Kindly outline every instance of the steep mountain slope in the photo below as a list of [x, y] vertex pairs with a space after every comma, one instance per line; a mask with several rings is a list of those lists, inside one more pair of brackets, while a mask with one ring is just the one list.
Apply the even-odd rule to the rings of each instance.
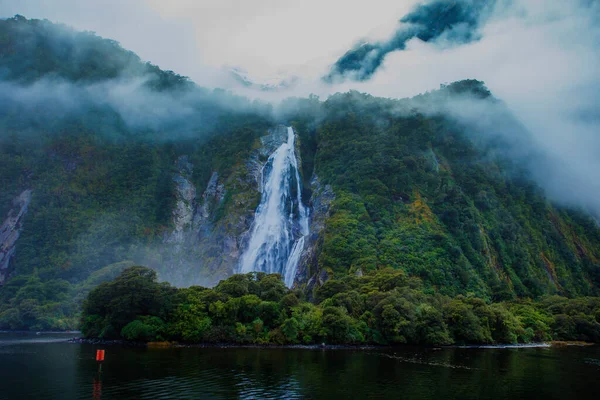
[[[286, 140], [283, 124], [293, 126], [304, 203], [309, 208], [310, 225], [295, 282], [309, 297], [325, 280], [391, 267], [422, 277], [427, 293], [474, 294], [490, 301], [558, 293], [568, 296], [597, 295], [600, 287], [600, 229], [586, 212], [553, 205], [527, 176], [527, 164], [512, 156], [527, 147], [527, 134], [479, 81], [462, 81], [412, 99], [390, 100], [353, 92], [335, 95], [323, 102], [314, 97], [286, 102], [285, 112], [276, 119], [268, 106], [222, 92], [201, 89], [185, 78], [143, 62], [116, 43], [44, 21], [15, 18], [0, 22], [0, 166], [0, 328], [66, 328], [76, 326], [81, 299], [94, 285], [113, 277], [132, 263], [147, 265], [157, 270], [160, 278], [181, 286], [197, 284], [211, 285], [239, 270], [239, 260], [247, 247], [256, 209], [260, 203], [263, 169], [272, 153]], [[473, 108], [487, 110], [486, 124], [473, 124], [454, 111]]]
[[[342, 273], [360, 273], [387, 266], [404, 269], [422, 278], [436, 290], [446, 294], [471, 293], [495, 300], [555, 293], [574, 296], [596, 294], [599, 286], [599, 230], [595, 222], [580, 211], [553, 206], [527, 176], [527, 162], [542, 162], [542, 156], [519, 163], [511, 155], [515, 145], [511, 136], [498, 137], [490, 134], [498, 120], [517, 137], [526, 133], [479, 81], [463, 81], [444, 87], [440, 91], [408, 100], [384, 100], [357, 93], [334, 95], [323, 104], [326, 114], [314, 132], [317, 144], [315, 155], [315, 173], [323, 184], [330, 184], [335, 195], [320, 243], [320, 252], [312, 268], [337, 276]], [[453, 117], [431, 109], [432, 104], [461, 102], [465, 99], [490, 105], [499, 116], [479, 132]], [[521, 152], [526, 150], [526, 138], [518, 140]], [[429, 107], [428, 117], [422, 113], [424, 103]]]
[[[20, 210], [10, 211], [17, 198], [27, 192], [32, 197], [26, 212], [19, 219], [19, 239], [13, 243], [14, 234], [2, 235], [2, 287], [0, 295], [4, 326], [17, 327], [36, 326], [40, 328], [65, 327], [65, 317], [73, 317], [73, 310], [79, 306], [78, 287], [95, 271], [124, 260], [133, 260], [160, 267], [162, 277], [180, 284], [211, 283], [229, 274], [232, 270], [187, 274], [166, 263], [177, 244], [169, 242], [170, 233], [176, 228], [173, 211], [178, 200], [176, 178], [180, 175], [179, 160], [186, 156], [192, 166], [188, 180], [202, 193], [214, 175], [221, 182], [229, 182], [225, 201], [213, 210], [222, 221], [235, 218], [234, 203], [240, 196], [258, 202], [240, 177], [243, 172], [238, 164], [245, 164], [256, 142], [273, 124], [263, 113], [262, 106], [220, 91], [209, 91], [195, 86], [185, 78], [145, 63], [113, 42], [44, 21], [15, 18], [0, 22], [1, 69], [5, 72], [0, 93], [0, 223], [4, 228]], [[63, 58], [58, 49], [72, 49]], [[228, 232], [242, 234], [231, 227]], [[77, 320], [73, 319], [67, 325], [74, 326]], [[12, 255], [9, 263], [4, 253]]]

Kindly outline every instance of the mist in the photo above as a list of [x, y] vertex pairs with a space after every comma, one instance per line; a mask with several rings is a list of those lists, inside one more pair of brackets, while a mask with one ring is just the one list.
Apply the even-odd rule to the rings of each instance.
[[[272, 3], [266, 0], [241, 8], [234, 18], [229, 5], [209, 10], [182, 0], [160, 7], [156, 4], [103, 2], [90, 1], [77, 6], [79, 18], [75, 18], [71, 2], [51, 7], [34, 0], [8, 2], [0, 8], [7, 17], [22, 10], [25, 15], [63, 21], [84, 30], [88, 26], [108, 38], [112, 34], [127, 47], [162, 66], [190, 76], [199, 84], [210, 88], [223, 87], [243, 96], [271, 103], [276, 111], [297, 103], [279, 103], [286, 97], [303, 98], [313, 93], [325, 99], [333, 93], [354, 90], [388, 98], [405, 98], [437, 89], [440, 84], [471, 78], [484, 81], [494, 97], [503, 101], [503, 110], [494, 121], [494, 134], [514, 139], [514, 126], [498, 124], [503, 113], [510, 112], [520, 126], [520, 135], [529, 135], [528, 146], [533, 152], [508, 152], [518, 161], [527, 161], [531, 176], [555, 202], [599, 212], [600, 130], [600, 3], [592, 0], [562, 1], [558, 0], [430, 1], [382, 2], [365, 7], [357, 2], [335, 2], [318, 8], [311, 2], [301, 7], [291, 2]], [[129, 125], [159, 129], [175, 115], [181, 120], [187, 120], [199, 110], [178, 97], [162, 100], [130, 86], [118, 84], [107, 88], [89, 88], [110, 100]], [[223, 73], [222, 67], [232, 65], [269, 75], [289, 72], [298, 77], [294, 86], [268, 92], [257, 90], [261, 86], [244, 87]], [[479, 120], [483, 114], [478, 106], [460, 101], [447, 113], [465, 122], [464, 127], [477, 125], [478, 136], [489, 132]], [[357, 67], [339, 69], [345, 55], [358, 55], [371, 47], [376, 48], [377, 58], [357, 58]], [[141, 35], [129, 24], [134, 13], [146, 31], [160, 30], [161, 35]], [[310, 16], [315, 24], [303, 32], [297, 24]], [[217, 25], [205, 23], [209, 13]], [[116, 18], [104, 18], [112, 8]], [[332, 34], [331, 23], [339, 27]], [[285, 111], [274, 116], [286, 117]], [[94, 12], [102, 17], [92, 19]]]
[[[477, 144], [487, 148], [494, 146], [493, 155], [509, 161], [530, 173], [530, 178], [542, 188], [550, 199], [563, 205], [582, 208], [591, 213], [597, 218], [600, 214], [600, 181], [597, 174], [600, 169], [600, 162], [596, 151], [600, 149], [600, 139], [591, 132], [593, 121], [582, 118], [568, 126], [557, 126], [552, 129], [578, 129], [574, 134], [583, 136], [590, 133], [585, 143], [599, 145], [593, 149], [589, 149], [589, 156], [581, 159], [570, 158], [569, 148], [565, 148], [562, 153], [549, 151], [543, 137], [539, 137], [522, 122], [508, 106], [506, 102], [496, 98], [491, 94], [487, 97], [466, 93], [448, 95], [442, 90], [427, 95], [419, 96], [401, 103], [394, 111], [396, 115], [403, 116], [416, 111], [427, 116], [442, 116], [458, 123], [463, 133]], [[549, 127], [547, 139], [551, 140], [553, 130]], [[584, 156], [584, 152], [580, 150], [579, 155]], [[550, 145], [560, 145], [556, 142]]]
[[[502, 101], [502, 106], [468, 100], [454, 100], [441, 110], [454, 119], [462, 122], [466, 130], [479, 137], [501, 137], [508, 143], [516, 143], [506, 154], [516, 162], [527, 166], [531, 179], [540, 185], [550, 199], [562, 205], [583, 208], [600, 216], [600, 68], [600, 2], [584, 0], [568, 2], [514, 0], [491, 2], [471, 25], [471, 36], [449, 41], [446, 33], [424, 40], [416, 36], [405, 42], [403, 48], [388, 52], [371, 74], [356, 75], [358, 70], [348, 69], [343, 76], [323, 85], [324, 90], [316, 93], [354, 89], [378, 96], [393, 98], [410, 97], [438, 88], [440, 84], [466, 79], [483, 80], [494, 97]], [[503, 122], [509, 113], [518, 125]], [[356, 83], [351, 78], [359, 76], [366, 78]], [[338, 71], [334, 63], [330, 70]]]
[[[216, 127], [220, 117], [225, 113], [254, 113], [270, 117], [271, 106], [261, 101], [255, 101], [221, 90], [209, 90], [194, 86], [184, 90], [155, 91], [147, 85], [151, 78], [142, 76], [134, 78], [118, 78], [89, 83], [76, 83], [54, 78], [44, 78], [27, 85], [12, 82], [0, 81], [0, 114], [6, 118], [4, 123], [23, 126], [25, 119], [31, 125], [25, 130], [40, 129], [46, 132], [51, 132], [53, 126], [65, 121], [82, 119], [93, 123], [94, 129], [109, 136], [119, 132], [143, 133], [155, 139], [174, 140], [200, 136], [210, 132]], [[101, 121], [91, 122], [90, 118], [105, 118]], [[161, 132], [161, 136], [150, 135], [151, 132]]]
[[444, 0], [435, 0], [427, 3], [418, 5], [400, 20], [400, 25], [392, 37], [386, 40], [373, 43], [365, 42], [359, 43], [337, 60], [323, 80], [328, 83], [349, 79], [363, 81], [370, 79], [383, 63], [386, 56], [392, 52], [405, 50], [409, 40], [416, 38], [424, 42], [444, 40], [449, 45], [455, 45], [468, 43], [479, 38], [478, 27], [494, 4], [495, 0], [481, 0], [477, 1], [469, 0], [452, 1]]

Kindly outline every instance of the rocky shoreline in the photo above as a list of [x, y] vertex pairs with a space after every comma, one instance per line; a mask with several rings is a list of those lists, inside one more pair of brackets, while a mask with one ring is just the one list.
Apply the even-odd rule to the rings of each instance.
[[66, 342], [77, 344], [86, 344], [108, 346], [136, 347], [147, 347], [147, 343], [143, 342], [139, 342], [123, 340], [109, 340], [93, 338], [70, 338]]
[[[68, 343], [97, 345], [106, 346], [116, 346], [146, 348], [219, 348], [223, 349], [236, 348], [279, 349], [329, 350], [373, 350], [390, 349], [397, 346], [371, 345], [334, 345], [324, 344], [304, 345], [300, 344], [292, 345], [266, 344], [215, 343], [189, 343], [167, 342], [139, 342], [123, 340], [109, 340], [93, 338], [72, 338], [67, 340]], [[590, 346], [595, 344], [584, 342], [574, 342], [552, 341], [550, 342], [522, 344], [469, 345], [431, 346], [425, 346], [435, 350], [439, 350], [443, 348], [478, 349], [508, 349], [531, 348], [543, 348], [573, 346]]]
[[364, 345], [329, 345], [325, 344], [317, 345], [303, 345], [299, 344], [293, 345], [263, 344], [246, 344], [224, 343], [197, 343], [187, 344], [177, 343], [170, 346], [177, 348], [242, 348], [276, 349], [292, 349], [315, 350], [369, 350], [391, 348], [388, 346]]
[[325, 344], [317, 345], [303, 345], [299, 344], [295, 345], [259, 344], [220, 343], [188, 343], [166, 342], [139, 342], [123, 340], [109, 340], [93, 338], [71, 338], [66, 342], [77, 344], [86, 344], [108, 346], [139, 347], [156, 348], [236, 348], [287, 349], [300, 349], [315, 350], [319, 349], [336, 350], [368, 350], [388, 348], [390, 346], [364, 345], [329, 345]]

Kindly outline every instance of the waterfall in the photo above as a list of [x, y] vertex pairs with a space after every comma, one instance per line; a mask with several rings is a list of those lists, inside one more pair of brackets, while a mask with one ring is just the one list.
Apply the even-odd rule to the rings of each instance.
[[245, 273], [253, 271], [259, 271], [269, 273], [280, 273], [284, 278], [285, 283], [289, 288], [293, 285], [299, 260], [304, 246], [304, 238], [309, 232], [308, 216], [309, 212], [302, 202], [301, 185], [294, 145], [295, 135], [292, 127], [287, 127], [287, 141], [277, 148], [270, 156], [262, 171], [262, 180], [261, 201], [256, 211], [247, 249], [241, 257], [240, 272]]

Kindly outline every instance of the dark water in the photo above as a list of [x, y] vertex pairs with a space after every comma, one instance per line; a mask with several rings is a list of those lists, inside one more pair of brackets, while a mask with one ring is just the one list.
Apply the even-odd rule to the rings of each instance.
[[0, 333], [0, 399], [183, 399], [188, 398], [209, 399], [232, 398], [415, 399], [600, 399], [600, 347], [493, 349], [433, 349], [365, 350], [233, 349], [131, 349], [106, 346], [106, 357], [101, 375], [94, 357], [97, 346], [65, 343], [66, 334], [25, 335]]

